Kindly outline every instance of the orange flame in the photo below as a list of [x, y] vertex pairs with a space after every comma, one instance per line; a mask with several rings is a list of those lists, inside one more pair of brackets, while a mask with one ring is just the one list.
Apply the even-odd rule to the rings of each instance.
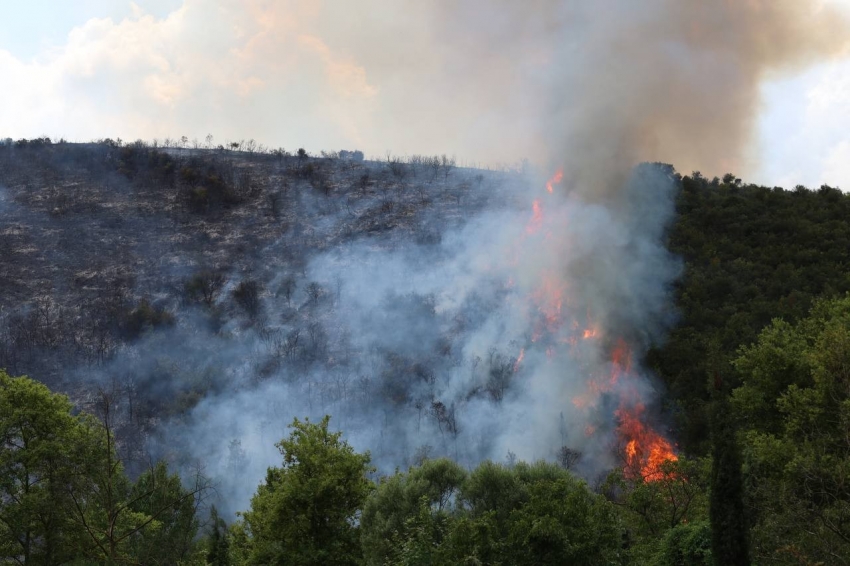
[[563, 178], [563, 170], [559, 169], [554, 175], [546, 184], [546, 188], [549, 193], [553, 193], [553, 185], [561, 182]]
[[[572, 403], [578, 411], [608, 405], [602, 402], [606, 396], [619, 398], [619, 407], [614, 414], [617, 422], [616, 433], [624, 460], [623, 470], [626, 478], [647, 481], [657, 481], [664, 478], [663, 463], [679, 459], [671, 443], [650, 426], [644, 414], [645, 410], [632, 370], [632, 353], [625, 340], [608, 341], [611, 329], [591, 318], [589, 309], [583, 322], [572, 316], [568, 281], [556, 272], [544, 272], [531, 296], [534, 306], [531, 342], [536, 343], [546, 335], [546, 340], [540, 345], [550, 359], [557, 355], [557, 344], [566, 344], [574, 348], [580, 339], [595, 339], [587, 348], [588, 355], [598, 352], [597, 348], [608, 344], [611, 365], [610, 373], [590, 375], [583, 392], [572, 399]], [[526, 234], [531, 237], [542, 230], [545, 220], [540, 199], [533, 201], [531, 217], [526, 228]], [[559, 169], [546, 184], [547, 192], [554, 193], [554, 185], [563, 182], [563, 170]], [[525, 356], [525, 348], [521, 348], [513, 367], [514, 372], [518, 371]], [[597, 433], [596, 425], [587, 424], [584, 433], [590, 437]], [[548, 242], [552, 234], [544, 233], [543, 243]], [[511, 279], [507, 285], [509, 289], [515, 285]], [[524, 236], [519, 242], [530, 243]]]
[[543, 216], [541, 206], [539, 200], [534, 200], [532, 204], [532, 218], [529, 224], [526, 229], [526, 231], [529, 235], [537, 232], [540, 228], [542, 224], [543, 220]]
[[542, 336], [544, 329], [550, 333], [554, 333], [562, 323], [562, 309], [564, 300], [565, 286], [558, 278], [550, 274], [546, 274], [532, 295], [533, 299], [538, 311], [542, 317], [534, 331], [533, 342]]
[[643, 418], [644, 407], [641, 403], [629, 408], [622, 407], [615, 412], [619, 422], [617, 430], [619, 436], [626, 442], [624, 452], [625, 459], [624, 472], [627, 478], [632, 479], [640, 478], [646, 481], [657, 481], [664, 478], [662, 467], [665, 462], [678, 460], [671, 443], [644, 423]]
[[514, 366], [513, 370], [515, 374], [518, 370], [521, 363], [524, 358], [524, 348], [522, 348], [518, 356], [514, 365]]
[[598, 332], [597, 329], [593, 328], [589, 328], [584, 330], [583, 334], [583, 338], [586, 339], [594, 338], [598, 336]]
[[[666, 461], [676, 461], [678, 458], [669, 442], [646, 423], [643, 414], [646, 408], [639, 402], [629, 405], [626, 396], [630, 393], [623, 393], [621, 397], [621, 407], [614, 413], [620, 422], [617, 428], [618, 435], [625, 443], [625, 454], [624, 472], [627, 478], [632, 479], [641, 478], [645, 481], [656, 481], [664, 478], [662, 466]], [[612, 381], [616, 382], [621, 376], [630, 374], [632, 361], [631, 351], [625, 341], [621, 339], [617, 343], [611, 354], [613, 366]]]

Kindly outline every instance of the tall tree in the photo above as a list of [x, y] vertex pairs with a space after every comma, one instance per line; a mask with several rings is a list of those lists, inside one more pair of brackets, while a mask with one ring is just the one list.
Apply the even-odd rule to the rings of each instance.
[[366, 565], [382, 566], [392, 557], [399, 558], [394, 551], [405, 552], [409, 559], [413, 546], [419, 549], [431, 548], [440, 543], [450, 514], [454, 511], [457, 495], [466, 477], [465, 470], [450, 460], [443, 458], [425, 461], [420, 466], [412, 468], [406, 473], [398, 473], [382, 480], [372, 496], [366, 502], [361, 519], [361, 537]]
[[[760, 562], [778, 561], [835, 564], [850, 564], [850, 415], [850, 300], [849, 296], [841, 299], [817, 301], [808, 318], [792, 325], [777, 321], [763, 331], [754, 345], [744, 349], [735, 364], [743, 379], [743, 386], [733, 391], [732, 402], [743, 425], [742, 450], [747, 473], [747, 503], [752, 512], [751, 551]], [[794, 344], [795, 348], [778, 348], [776, 344]]]
[[63, 563], [74, 557], [83, 532], [70, 519], [68, 490], [80, 490], [82, 479], [74, 472], [84, 463], [85, 453], [77, 449], [90, 432], [82, 419], [71, 414], [72, 405], [65, 396], [53, 394], [43, 385], [24, 377], [13, 378], [0, 369], [0, 505], [0, 562], [31, 565]]
[[207, 550], [206, 563], [211, 566], [230, 566], [230, 538], [227, 526], [223, 519], [219, 515], [217, 509], [213, 506], [210, 512], [210, 519], [209, 534], [207, 540]]
[[716, 402], [712, 425], [712, 467], [710, 491], [709, 514], [711, 529], [711, 545], [712, 553], [717, 563], [732, 566], [746, 566], [750, 565], [748, 541], [748, 526], [745, 513], [743, 484], [741, 468], [741, 459], [736, 439], [736, 432], [729, 414], [728, 403], [724, 397]]
[[196, 506], [209, 487], [206, 481], [200, 474], [196, 475], [194, 485], [185, 490], [178, 477], [168, 474], [165, 464], [160, 463], [141, 475], [136, 483], [131, 482], [124, 472], [123, 464], [117, 453], [114, 436], [114, 400], [111, 393], [102, 390], [97, 405], [98, 418], [86, 416], [87, 425], [93, 432], [87, 444], [83, 446], [87, 456], [78, 473], [85, 481], [83, 489], [69, 491], [69, 495], [73, 502], [72, 519], [84, 530], [84, 553], [90, 559], [109, 564], [128, 562], [142, 562], [146, 564], [169, 564], [187, 557], [192, 549], [192, 540], [197, 530], [195, 518]]

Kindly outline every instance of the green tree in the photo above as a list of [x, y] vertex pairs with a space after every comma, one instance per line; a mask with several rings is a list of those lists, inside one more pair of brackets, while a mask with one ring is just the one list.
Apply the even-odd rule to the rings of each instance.
[[683, 525], [707, 520], [709, 467], [707, 460], [695, 460], [680, 456], [678, 460], [664, 462], [659, 468], [659, 472], [648, 479], [639, 475], [635, 477], [628, 476], [621, 470], [611, 471], [603, 487], [604, 494], [620, 509], [619, 515], [628, 533], [627, 544], [631, 561], [638, 563], [649, 563], [659, 551], [659, 546], [669, 531]]
[[655, 566], [713, 566], [727, 563], [720, 561], [715, 562], [712, 555], [711, 540], [711, 526], [706, 520], [693, 523], [683, 523], [667, 531], [662, 540], [660, 549], [654, 560]]
[[283, 456], [283, 466], [268, 469], [265, 482], [261, 484], [251, 501], [251, 509], [243, 515], [250, 548], [249, 564], [332, 565], [357, 564], [361, 557], [357, 517], [374, 485], [366, 476], [371, 471], [369, 454], [357, 454], [348, 443], [341, 440], [341, 434], [328, 431], [329, 417], [316, 424], [296, 419], [290, 426], [292, 433], [276, 445]]
[[[850, 428], [850, 298], [818, 301], [807, 318], [792, 326], [776, 321], [760, 335], [756, 344], [743, 350], [735, 364], [744, 378], [742, 386], [733, 392], [734, 405], [745, 427], [741, 435], [748, 503], [754, 523], [751, 533], [753, 557], [760, 561], [784, 564], [811, 563], [847, 563], [850, 556], [850, 436], [847, 432]], [[799, 345], [794, 353], [799, 359], [793, 374], [778, 373], [782, 388], [769, 381], [768, 362], [767, 352], [776, 352], [775, 337], [779, 331], [788, 335], [786, 342]], [[788, 366], [783, 361], [778, 367]]]
[[387, 560], [394, 556], [396, 561], [400, 559], [396, 551], [405, 550], [409, 562], [413, 547], [432, 547], [440, 542], [445, 531], [445, 525], [454, 509], [455, 498], [467, 474], [460, 466], [448, 459], [443, 458], [434, 460], [426, 460], [419, 466], [412, 468], [406, 473], [397, 473], [382, 480], [375, 491], [366, 502], [361, 519], [361, 540], [366, 564], [378, 566], [385, 564]]
[[613, 506], [601, 496], [591, 492], [586, 484], [556, 464], [541, 462], [530, 464], [520, 462], [512, 467], [485, 461], [469, 475], [461, 490], [460, 497], [463, 507], [447, 538], [452, 563], [532, 565], [545, 564], [617, 564], [621, 557], [621, 527]]
[[110, 564], [120, 562], [152, 564], [171, 564], [191, 556], [196, 525], [194, 517], [197, 497], [206, 486], [200, 485], [193, 490], [184, 490], [177, 476], [169, 476], [165, 464], [158, 464], [133, 484], [125, 475], [112, 438], [108, 396], [103, 396], [103, 421], [84, 413], [74, 415], [72, 406], [65, 396], [53, 394], [44, 386], [27, 378], [12, 378], [0, 370], [0, 432], [4, 441], [0, 453], [0, 556], [3, 560], [21, 564], [59, 564], [81, 559]]
[[413, 514], [405, 518], [401, 529], [393, 532], [388, 542], [385, 555], [381, 562], [366, 562], [378, 564], [391, 564], [395, 566], [424, 566], [461, 563], [463, 561], [455, 560], [450, 545], [443, 545], [442, 541], [451, 528], [451, 516], [447, 514], [435, 514], [432, 509], [427, 496], [423, 496]]
[[13, 378], [0, 371], [0, 501], [0, 561], [30, 565], [63, 563], [74, 557], [84, 532], [71, 520], [69, 490], [80, 490], [82, 481], [76, 472], [84, 463], [85, 452], [78, 449], [91, 432], [84, 420], [71, 414], [72, 406], [65, 396], [52, 393], [43, 385], [24, 377]]
[[709, 514], [711, 529], [711, 547], [714, 558], [721, 564], [732, 566], [748, 566], [750, 562], [748, 543], [748, 525], [745, 517], [743, 485], [739, 450], [725, 399], [717, 401], [712, 427], [712, 461]]
[[208, 488], [203, 477], [198, 475], [192, 489], [183, 489], [177, 476], [169, 476], [165, 464], [158, 464], [152, 469], [142, 474], [135, 484], [127, 477], [115, 446], [112, 395], [102, 390], [96, 405], [98, 418], [83, 414], [83, 420], [89, 432], [76, 448], [84, 455], [74, 473], [81, 481], [67, 490], [71, 501], [70, 516], [83, 532], [79, 546], [79, 555], [102, 564], [131, 563], [166, 564], [190, 557], [193, 538], [197, 528], [194, 516], [199, 499]]
[[219, 515], [215, 506], [212, 506], [210, 513], [210, 522], [209, 533], [207, 539], [207, 546], [206, 563], [211, 566], [230, 566], [232, 563], [230, 557], [230, 534], [226, 524]]
[[511, 467], [485, 462], [467, 476], [455, 464], [446, 460], [435, 460], [384, 480], [364, 509], [363, 542], [368, 564], [434, 565], [439, 564], [495, 564], [528, 565], [551, 564], [600, 564], [619, 563], [621, 556], [621, 531], [613, 506], [600, 496], [592, 493], [585, 484], [557, 465], [544, 463], [521, 464]]
[[583, 482], [553, 464], [537, 464], [529, 467], [529, 478], [524, 482], [528, 496], [526, 503], [511, 513], [508, 537], [508, 547], [504, 562], [518, 565], [561, 565], [565, 564], [584, 565], [610, 564], [618, 561], [619, 549], [621, 537], [616, 516], [611, 505], [601, 497], [592, 493]]
[[[143, 473], [133, 485], [129, 493], [130, 509], [141, 517], [154, 519], [135, 536], [131, 538], [130, 553], [136, 561], [146, 565], [167, 565], [185, 561], [190, 558], [195, 550], [194, 539], [198, 529], [196, 510], [199, 492], [184, 488], [180, 479], [176, 474], [169, 475], [166, 464], [160, 461], [153, 467]], [[202, 477], [195, 481], [203, 482]]]

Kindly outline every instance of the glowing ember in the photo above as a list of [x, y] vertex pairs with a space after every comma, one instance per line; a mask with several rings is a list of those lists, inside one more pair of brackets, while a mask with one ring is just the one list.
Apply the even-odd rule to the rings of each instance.
[[546, 188], [549, 193], [553, 193], [553, 185], [561, 182], [563, 178], [563, 170], [559, 169], [554, 175], [546, 184]]
[[617, 374], [628, 373], [631, 371], [631, 352], [624, 340], [619, 339], [611, 355], [611, 360], [614, 365], [614, 370]]

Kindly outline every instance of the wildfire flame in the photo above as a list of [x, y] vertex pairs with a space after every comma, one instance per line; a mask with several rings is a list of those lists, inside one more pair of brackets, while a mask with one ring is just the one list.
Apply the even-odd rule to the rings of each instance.
[[537, 232], [540, 228], [542, 224], [543, 220], [541, 205], [539, 200], [535, 200], [532, 204], [532, 218], [525, 231], [529, 234], [533, 234]]
[[[645, 405], [637, 399], [637, 394], [629, 388], [625, 388], [621, 394], [620, 406], [615, 413], [618, 421], [617, 433], [624, 445], [624, 475], [630, 479], [642, 479], [646, 481], [656, 481], [664, 478], [662, 466], [666, 461], [674, 461], [678, 459], [670, 442], [648, 425], [645, 416]], [[624, 340], [619, 340], [611, 353], [612, 366], [612, 387], [623, 376], [628, 376], [631, 372], [631, 352]]]
[[641, 478], [645, 481], [656, 481], [664, 477], [662, 466], [665, 462], [678, 460], [678, 458], [669, 442], [646, 424], [643, 418], [644, 406], [639, 403], [630, 408], [622, 407], [616, 411], [616, 415], [619, 421], [618, 434], [626, 442], [624, 451], [625, 461], [624, 472], [627, 478], [632, 479]]
[[[562, 307], [570, 299], [566, 282], [558, 273], [547, 272], [543, 275], [531, 297], [536, 308], [534, 330], [530, 341], [536, 342], [545, 336], [553, 338], [543, 343], [548, 357], [553, 358], [557, 352], [553, 343], [566, 344], [575, 349], [580, 340], [598, 339], [592, 343], [608, 351], [611, 371], [606, 375], [589, 375], [583, 392], [572, 399], [572, 403], [578, 411], [600, 406], [603, 395], [613, 395], [620, 402], [614, 414], [617, 422], [616, 433], [624, 460], [623, 469], [626, 478], [656, 481], [664, 478], [663, 463], [678, 459], [672, 445], [648, 423], [632, 369], [632, 353], [625, 339], [610, 340], [610, 329], [602, 327], [587, 314], [587, 319], [581, 324], [577, 319], [565, 320], [571, 309]], [[532, 203], [532, 217], [526, 229], [526, 234], [533, 235], [543, 227], [544, 216], [540, 199]], [[546, 185], [547, 192], [552, 193], [554, 184], [562, 182], [564, 171], [558, 170]], [[525, 355], [524, 347], [519, 353], [513, 368], [516, 373]], [[584, 432], [589, 436], [596, 434], [597, 427], [588, 424]]]
[[518, 370], [521, 363], [524, 358], [525, 353], [525, 349], [523, 348], [522, 348], [515, 362], [513, 369], [513, 370], [515, 374]]
[[553, 185], [560, 183], [563, 179], [563, 170], [560, 168], [546, 184], [546, 188], [549, 193], [553, 193]]
[[586, 339], [594, 338], [598, 336], [598, 331], [594, 328], [588, 328], [583, 331], [583, 338]]

